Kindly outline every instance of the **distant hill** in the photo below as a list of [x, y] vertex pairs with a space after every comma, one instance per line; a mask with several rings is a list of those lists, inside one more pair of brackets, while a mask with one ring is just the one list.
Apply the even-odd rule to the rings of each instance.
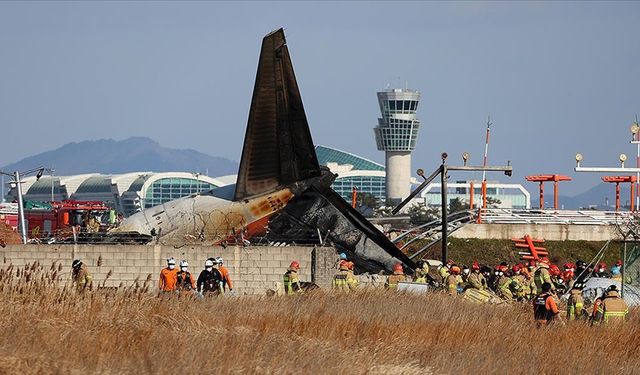
[[166, 148], [149, 138], [143, 137], [134, 137], [119, 141], [108, 139], [68, 143], [55, 150], [49, 151], [25, 158], [15, 163], [2, 167], [4, 171], [25, 170], [40, 166], [55, 168], [55, 174], [61, 176], [95, 172], [105, 174], [116, 174], [141, 171], [163, 172], [174, 171], [207, 173], [213, 177], [237, 173], [238, 163], [224, 158], [211, 156], [189, 149], [182, 150]]

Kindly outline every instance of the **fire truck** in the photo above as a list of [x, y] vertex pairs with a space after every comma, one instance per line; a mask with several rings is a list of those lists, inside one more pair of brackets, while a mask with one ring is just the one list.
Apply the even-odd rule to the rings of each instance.
[[15, 232], [18, 227], [18, 203], [0, 203], [0, 222], [3, 222], [11, 227]]
[[102, 227], [115, 222], [115, 211], [111, 208], [100, 201], [83, 201], [67, 200], [59, 202], [51, 202], [40, 204], [34, 204], [28, 201], [25, 205], [25, 218], [27, 222], [27, 226], [30, 237], [47, 237], [50, 235], [75, 226], [80, 226], [84, 230], [93, 224]]

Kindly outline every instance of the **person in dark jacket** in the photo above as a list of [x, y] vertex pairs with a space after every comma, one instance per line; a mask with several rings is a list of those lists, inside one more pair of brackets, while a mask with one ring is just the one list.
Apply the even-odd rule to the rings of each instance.
[[205, 268], [200, 274], [197, 281], [197, 291], [202, 295], [219, 295], [222, 291], [222, 277], [219, 271], [213, 267], [214, 263], [211, 259], [207, 259], [205, 263]]

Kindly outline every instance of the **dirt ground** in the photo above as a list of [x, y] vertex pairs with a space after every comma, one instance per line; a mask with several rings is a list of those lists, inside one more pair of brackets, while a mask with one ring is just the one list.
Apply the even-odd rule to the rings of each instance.
[[18, 244], [22, 243], [20, 236], [17, 232], [13, 231], [11, 227], [4, 222], [0, 222], [0, 247], [3, 243], [7, 245], [12, 244]]

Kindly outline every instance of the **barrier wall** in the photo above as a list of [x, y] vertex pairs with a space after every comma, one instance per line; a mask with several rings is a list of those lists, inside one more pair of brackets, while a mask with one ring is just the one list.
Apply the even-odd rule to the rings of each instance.
[[275, 289], [277, 283], [282, 283], [282, 276], [293, 259], [299, 261], [301, 266], [300, 277], [302, 281], [313, 281], [322, 287], [328, 287], [335, 272], [338, 255], [334, 248], [326, 247], [273, 247], [269, 246], [251, 247], [237, 247], [187, 246], [177, 249], [168, 246], [152, 245], [127, 246], [123, 245], [8, 245], [4, 248], [0, 248], [0, 257], [5, 268], [10, 264], [20, 266], [37, 261], [48, 268], [54, 261], [63, 266], [62, 274], [70, 281], [72, 259], [80, 259], [87, 265], [94, 278], [94, 287], [99, 284], [107, 287], [128, 286], [139, 280], [141, 285], [149, 276], [154, 287], [150, 290], [156, 291], [160, 271], [166, 264], [166, 258], [173, 257], [179, 262], [182, 258], [189, 262], [189, 271], [197, 278], [207, 258], [221, 256], [230, 272], [235, 291], [240, 294], [264, 294], [269, 289]]
[[461, 238], [496, 239], [509, 239], [523, 236], [528, 234], [535, 238], [542, 238], [546, 240], [562, 241], [567, 240], [602, 241], [620, 238], [614, 225], [609, 225], [545, 224], [467, 224], [452, 234], [452, 237]]

